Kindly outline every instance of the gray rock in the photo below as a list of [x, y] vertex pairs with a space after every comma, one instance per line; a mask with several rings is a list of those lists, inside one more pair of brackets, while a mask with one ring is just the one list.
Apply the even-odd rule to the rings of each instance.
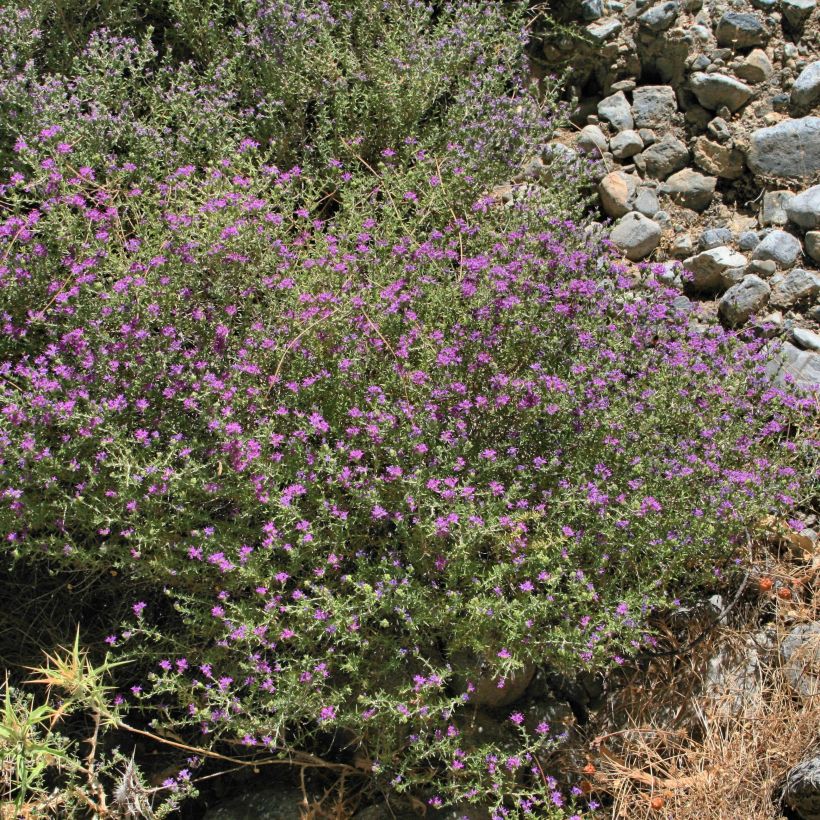
[[672, 175], [662, 187], [662, 192], [668, 195], [674, 201], [684, 207], [697, 211], [705, 210], [710, 205], [713, 198], [717, 180], [713, 177], [708, 177], [687, 168]]
[[767, 374], [777, 386], [787, 389], [791, 387], [799, 392], [820, 390], [820, 355], [809, 351], [803, 351], [787, 341], [778, 354], [771, 360], [766, 369]]
[[667, 134], [660, 140], [645, 150], [642, 155], [645, 172], [648, 176], [658, 179], [664, 179], [673, 173], [686, 167], [689, 157], [689, 150], [683, 142], [671, 134]]
[[820, 753], [811, 757], [808, 757], [789, 770], [786, 776], [782, 794], [782, 802], [802, 820], [820, 820]]
[[610, 149], [614, 157], [618, 159], [628, 159], [643, 150], [644, 144], [638, 132], [630, 129], [621, 131], [610, 140]]
[[765, 11], [772, 11], [776, 9], [779, 0], [751, 0], [751, 4], [754, 8]]
[[789, 308], [802, 301], [807, 301], [820, 293], [820, 276], [815, 273], [799, 268], [795, 268], [790, 271], [775, 285], [772, 296], [772, 303], [780, 307]]
[[691, 256], [694, 248], [691, 236], [688, 234], [680, 234], [673, 240], [670, 253], [675, 257], [679, 259]]
[[807, 111], [820, 103], [820, 59], [807, 65], [796, 79], [791, 89], [790, 100], [791, 106], [799, 113]]
[[792, 339], [797, 346], [805, 350], [820, 351], [820, 335], [802, 327], [795, 327], [792, 331]]
[[760, 655], [753, 639], [749, 639], [744, 647], [724, 645], [708, 660], [704, 683], [704, 695], [711, 703], [717, 715], [724, 717], [738, 714], [749, 700], [760, 696], [762, 692], [763, 672]]
[[781, 643], [780, 652], [783, 663], [782, 667], [785, 678], [794, 692], [805, 698], [820, 697], [820, 621], [796, 625]]
[[586, 32], [595, 44], [600, 45], [617, 35], [622, 30], [622, 25], [620, 21], [615, 18], [605, 18], [592, 23], [586, 27]]
[[780, 226], [786, 225], [788, 221], [788, 216], [786, 207], [793, 195], [790, 191], [782, 190], [766, 191], [763, 197], [758, 217], [760, 224], [767, 227], [775, 225]]
[[668, 0], [668, 2], [664, 2], [649, 9], [638, 16], [638, 22], [640, 26], [654, 32], [664, 31], [672, 26], [677, 17], [679, 12], [678, 3], [673, 0]]
[[597, 108], [598, 117], [608, 122], [618, 131], [629, 130], [633, 128], [634, 123], [630, 105], [623, 91], [618, 91], [617, 93], [605, 98], [598, 103]]
[[820, 117], [802, 117], [804, 118], [786, 120], [773, 126], [756, 130], [752, 133], [750, 147], [747, 157], [747, 163], [755, 174], [789, 179], [808, 180], [820, 171]]
[[791, 222], [807, 230], [820, 228], [820, 185], [816, 185], [791, 198], [786, 205], [785, 210]]
[[705, 231], [701, 236], [698, 243], [698, 247], [700, 251], [708, 250], [719, 246], [726, 245], [732, 242], [733, 237], [732, 230], [725, 228], [712, 228]]
[[738, 241], [738, 246], [741, 251], [752, 251], [756, 246], [760, 240], [756, 232], [752, 231], [746, 231], [740, 234]]
[[677, 109], [677, 102], [674, 89], [670, 86], [642, 86], [634, 90], [632, 110], [636, 127], [643, 128], [668, 127]]
[[721, 274], [721, 286], [727, 289], [742, 282], [745, 276], [747, 276], [747, 270], [744, 268], [729, 268]]
[[808, 231], [805, 236], [805, 247], [807, 255], [814, 261], [820, 263], [820, 231]]
[[713, 142], [702, 135], [696, 140], [694, 148], [694, 159], [696, 164], [709, 174], [727, 179], [736, 179], [742, 176], [745, 165], [745, 159], [743, 153], [738, 149], [730, 145]]
[[646, 257], [658, 246], [661, 236], [661, 228], [657, 223], [641, 214], [633, 212], [621, 218], [613, 230], [610, 237], [612, 241], [630, 261], [637, 261]]
[[700, 105], [709, 110], [716, 111], [725, 106], [733, 113], [744, 105], [754, 96], [754, 92], [749, 86], [733, 77], [716, 73], [712, 74], [701, 72], [695, 72], [690, 78], [689, 85], [697, 98]]
[[613, 219], [626, 215], [631, 209], [631, 204], [637, 187], [636, 178], [621, 171], [614, 171], [605, 176], [599, 184], [598, 192], [604, 212]]
[[756, 247], [752, 255], [752, 259], [773, 260], [780, 269], [790, 268], [796, 261], [802, 250], [800, 242], [796, 237], [781, 230], [771, 230]]
[[781, 11], [788, 24], [794, 29], [801, 29], [811, 15], [816, 6], [816, 0], [782, 0], [781, 5]]
[[749, 262], [745, 269], [747, 273], [753, 273], [763, 278], [767, 279], [772, 277], [776, 274], [777, 267], [774, 261], [770, 260], [762, 260], [754, 259]]
[[728, 12], [721, 17], [716, 29], [717, 42], [719, 46], [742, 49], [765, 45], [768, 41], [769, 34], [762, 20], [756, 14], [746, 13]]
[[583, 19], [588, 22], [592, 22], [601, 18], [604, 13], [604, 5], [603, 0], [584, 0], [581, 4], [581, 14]]
[[594, 155], [602, 155], [607, 150], [608, 144], [607, 139], [599, 127], [595, 125], [587, 125], [581, 131], [576, 141], [576, 145], [582, 152]]
[[722, 246], [702, 252], [683, 261], [684, 268], [692, 274], [691, 288], [697, 291], [713, 291], [719, 289], [722, 285], [722, 276], [726, 270], [745, 267], [748, 259], [743, 255], [734, 251], [729, 246]]
[[711, 136], [721, 144], [727, 142], [731, 139], [731, 131], [726, 121], [721, 117], [714, 117], [708, 124], [708, 130]]
[[766, 52], [760, 49], [755, 49], [744, 59], [743, 63], [735, 69], [735, 74], [741, 79], [754, 84], [760, 83], [770, 79], [774, 72], [774, 68]]
[[203, 820], [299, 820], [303, 815], [299, 807], [304, 805], [302, 793], [298, 788], [283, 785], [275, 788], [250, 789], [235, 797], [206, 811]]
[[768, 302], [771, 290], [768, 284], [757, 276], [752, 274], [744, 277], [742, 281], [729, 288], [719, 302], [719, 311], [729, 324], [736, 325], [745, 323], [750, 316], [760, 311]]
[[633, 205], [634, 210], [650, 218], [654, 217], [660, 209], [660, 204], [656, 193], [654, 189], [647, 186], [641, 186], [638, 190], [637, 196], [635, 197]]

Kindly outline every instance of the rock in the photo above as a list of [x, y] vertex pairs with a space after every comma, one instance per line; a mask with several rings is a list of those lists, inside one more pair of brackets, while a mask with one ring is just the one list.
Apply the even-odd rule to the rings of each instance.
[[631, 209], [630, 203], [634, 196], [637, 187], [634, 177], [621, 171], [615, 171], [606, 175], [598, 186], [598, 192], [604, 212], [612, 218], [618, 218], [628, 213]]
[[701, 236], [698, 243], [698, 247], [700, 251], [708, 250], [723, 245], [727, 245], [732, 242], [733, 236], [731, 230], [724, 228], [714, 228], [712, 229], [707, 229]]
[[300, 808], [303, 804], [303, 796], [300, 789], [287, 785], [277, 787], [250, 789], [206, 811], [203, 820], [299, 820], [303, 815]]
[[772, 303], [780, 307], [789, 308], [799, 302], [808, 300], [820, 293], [820, 275], [800, 268], [795, 268], [790, 271], [775, 285], [772, 296]]
[[693, 248], [692, 237], [688, 234], [679, 234], [673, 241], [671, 249], [671, 254], [678, 259], [688, 257], [692, 255]]
[[741, 79], [754, 84], [763, 82], [771, 78], [774, 72], [774, 68], [765, 51], [755, 48], [735, 70], [735, 74]]
[[729, 288], [719, 302], [719, 311], [729, 324], [736, 325], [745, 323], [751, 315], [760, 311], [768, 302], [771, 290], [768, 284], [757, 276], [752, 274], [744, 277], [742, 281]]
[[820, 228], [820, 185], [816, 185], [790, 198], [786, 204], [785, 210], [789, 220], [800, 227], [809, 230]]
[[598, 116], [602, 119], [610, 123], [616, 131], [632, 130], [634, 123], [630, 106], [623, 91], [617, 93], [605, 98], [598, 103], [597, 110]]
[[595, 44], [600, 45], [617, 35], [622, 30], [622, 25], [620, 21], [614, 18], [604, 18], [592, 23], [585, 28], [588, 35]]
[[740, 236], [738, 240], [738, 246], [741, 251], [752, 251], [756, 246], [760, 240], [756, 232], [752, 231], [744, 231]]
[[752, 255], [753, 259], [773, 260], [781, 270], [791, 267], [796, 261], [802, 250], [800, 242], [797, 238], [781, 230], [771, 230], [756, 247]]
[[604, 15], [604, 5], [603, 0], [584, 0], [581, 4], [581, 14], [584, 21], [591, 22], [598, 20]]
[[753, 639], [749, 639], [744, 647], [721, 646], [715, 655], [709, 658], [704, 681], [704, 695], [711, 703], [718, 716], [727, 717], [738, 714], [751, 699], [759, 698], [762, 693], [763, 673], [760, 655]]
[[722, 284], [722, 274], [728, 269], [745, 267], [748, 259], [743, 255], [734, 251], [729, 246], [720, 246], [703, 252], [684, 260], [683, 266], [692, 274], [691, 288], [697, 291], [710, 291], [719, 289]]
[[766, 369], [767, 374], [777, 386], [786, 388], [793, 387], [799, 392], [820, 390], [820, 355], [809, 351], [803, 351], [786, 341], [782, 346], [778, 354], [771, 360]]
[[617, 246], [630, 261], [637, 261], [646, 257], [658, 246], [661, 236], [661, 228], [656, 222], [639, 213], [632, 212], [622, 217], [614, 228], [610, 236], [611, 241]]
[[721, 284], [722, 288], [728, 289], [742, 282], [747, 273], [746, 268], [729, 268], [721, 274]]
[[679, 12], [678, 3], [673, 0], [668, 0], [668, 2], [664, 2], [649, 9], [638, 16], [638, 22], [640, 26], [654, 32], [660, 32], [670, 28], [676, 19]]
[[820, 335], [805, 328], [795, 327], [792, 331], [792, 339], [797, 346], [805, 350], [820, 351]]
[[804, 68], [795, 81], [791, 89], [790, 98], [790, 104], [797, 113], [808, 110], [820, 103], [820, 60], [816, 60]]
[[773, 277], [777, 269], [775, 262], [771, 260], [764, 260], [752, 259], [746, 267], [746, 272], [755, 274], [765, 279]]
[[790, 179], [810, 179], [820, 171], [820, 117], [802, 117], [804, 118], [786, 120], [775, 125], [754, 131], [751, 136], [751, 143], [747, 158], [748, 165], [755, 174]]
[[662, 192], [666, 194], [676, 202], [684, 207], [697, 211], [705, 210], [712, 201], [717, 181], [715, 177], [708, 177], [687, 168], [672, 175], [662, 187]]
[[721, 178], [730, 179], [736, 179], [742, 176], [745, 163], [743, 155], [741, 151], [729, 145], [720, 144], [709, 140], [704, 135], [696, 140], [694, 148], [694, 160], [698, 166], [708, 173]]
[[787, 224], [788, 220], [788, 215], [786, 210], [786, 206], [791, 199], [793, 195], [790, 191], [782, 190], [766, 191], [763, 197], [758, 217], [759, 221], [762, 226], [770, 226], [774, 225], [783, 226]]
[[684, 143], [671, 134], [667, 134], [660, 140], [645, 150], [642, 155], [645, 172], [648, 176], [659, 179], [664, 179], [673, 173], [684, 168], [689, 160], [689, 151]]
[[805, 698], [820, 697], [820, 622], [800, 623], [793, 628], [782, 642], [780, 648], [783, 673], [789, 685], [796, 694]]
[[730, 130], [727, 122], [721, 117], [714, 117], [708, 124], [708, 130], [711, 136], [720, 143], [728, 142], [731, 138], [731, 130]]
[[638, 128], [650, 128], [661, 127], [668, 128], [677, 109], [677, 102], [675, 92], [671, 86], [642, 86], [634, 90], [632, 110], [635, 124]]
[[725, 106], [732, 112], [736, 111], [748, 102], [754, 95], [752, 89], [741, 81], [729, 76], [715, 73], [696, 72], [690, 77], [689, 86], [697, 98], [700, 105], [709, 110], [716, 111]]
[[641, 186], [638, 190], [637, 196], [635, 197], [633, 205], [634, 210], [650, 218], [654, 217], [660, 209], [660, 204], [656, 193], [653, 188], [646, 186]]
[[607, 150], [608, 144], [607, 139], [599, 127], [595, 125], [587, 125], [581, 131], [576, 141], [576, 146], [584, 153], [601, 156]]
[[816, 6], [816, 0], [782, 0], [781, 5], [781, 11], [788, 25], [793, 29], [801, 29], [811, 15]]
[[638, 132], [630, 129], [621, 131], [610, 140], [610, 149], [614, 157], [618, 159], [626, 159], [631, 157], [643, 150], [644, 144]]
[[769, 34], [765, 26], [757, 15], [748, 13], [727, 12], [721, 18], [716, 29], [717, 42], [719, 46], [737, 49], [742, 49], [765, 45], [769, 40]]
[[813, 261], [820, 263], [820, 231], [809, 231], [805, 236], [805, 248], [808, 255]]
[[782, 794], [782, 802], [802, 820], [820, 820], [820, 753], [811, 757], [808, 757], [789, 770], [786, 776]]

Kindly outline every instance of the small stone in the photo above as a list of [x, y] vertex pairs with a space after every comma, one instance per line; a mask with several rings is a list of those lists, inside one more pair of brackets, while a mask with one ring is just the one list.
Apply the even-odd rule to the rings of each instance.
[[783, 16], [790, 27], [797, 30], [801, 29], [816, 7], [816, 0], [782, 0], [781, 5], [781, 9]]
[[610, 149], [616, 159], [628, 159], [643, 150], [644, 144], [638, 132], [633, 130], [622, 130], [610, 140]]
[[758, 275], [762, 278], [771, 278], [776, 273], [777, 267], [773, 260], [752, 259], [746, 267], [746, 272]]
[[742, 176], [745, 165], [744, 155], [741, 151], [729, 145], [723, 145], [711, 141], [702, 136], [696, 140], [693, 153], [695, 162], [698, 166], [708, 173], [726, 179], [736, 179]]
[[607, 139], [599, 127], [595, 125], [587, 125], [581, 131], [576, 142], [577, 147], [584, 153], [595, 155], [602, 155], [606, 152], [608, 145]]
[[605, 98], [598, 103], [597, 110], [598, 116], [602, 119], [610, 123], [616, 131], [632, 130], [634, 123], [631, 108], [623, 91], [618, 91], [617, 93]]
[[631, 210], [630, 203], [636, 191], [636, 185], [635, 178], [620, 171], [615, 171], [606, 175], [598, 186], [598, 192], [604, 212], [612, 218], [617, 218], [625, 215]]
[[805, 248], [808, 255], [813, 261], [820, 263], [820, 231], [808, 231], [805, 236]]
[[745, 267], [747, 260], [745, 256], [734, 251], [729, 246], [722, 246], [708, 250], [686, 259], [683, 264], [685, 268], [691, 272], [692, 276], [691, 287], [697, 291], [712, 291], [720, 288], [722, 284], [722, 274], [728, 269]]
[[660, 32], [670, 28], [678, 16], [679, 10], [676, 0], [669, 0], [653, 7], [638, 16], [638, 22], [640, 26], [654, 32]]
[[732, 231], [726, 228], [712, 228], [705, 231], [701, 236], [698, 243], [699, 251], [708, 250], [723, 245], [727, 245], [732, 242], [733, 236]]
[[820, 103], [820, 59], [805, 67], [793, 84], [790, 95], [790, 105], [798, 112], [807, 111]]
[[820, 228], [820, 185], [816, 185], [790, 198], [785, 207], [786, 212], [790, 221], [804, 229], [809, 230]]
[[725, 143], [731, 139], [731, 132], [727, 122], [721, 117], [716, 117], [709, 122], [708, 127], [709, 133], [720, 143]]
[[755, 174], [792, 179], [810, 179], [820, 172], [820, 117], [804, 117], [797, 119], [786, 120], [776, 125], [754, 131], [751, 136], [751, 143], [747, 158], [748, 165]]
[[724, 271], [721, 275], [721, 285], [725, 288], [729, 288], [743, 281], [747, 274], [747, 268], [731, 268]]
[[741, 79], [754, 84], [760, 83], [770, 79], [774, 72], [774, 69], [770, 60], [765, 51], [755, 48], [735, 70], [735, 74]]
[[586, 32], [595, 44], [600, 45], [617, 35], [621, 31], [622, 25], [620, 21], [614, 18], [605, 18], [592, 23], [586, 27]]
[[719, 302], [719, 312], [730, 325], [737, 325], [745, 323], [751, 315], [756, 313], [767, 304], [771, 291], [769, 285], [763, 280], [752, 274], [744, 277], [742, 281], [729, 288]]
[[651, 129], [647, 128], [642, 128], [638, 130], [638, 132], [645, 146], [649, 146], [655, 143], [657, 139], [655, 132]]
[[596, 21], [602, 17], [604, 13], [604, 5], [603, 0], [584, 0], [581, 4], [581, 11], [582, 17], [585, 21], [590, 22]]
[[633, 207], [638, 212], [650, 218], [654, 217], [660, 209], [660, 204], [656, 193], [654, 189], [647, 186], [642, 186], [638, 189], [638, 193], [635, 198]]
[[741, 251], [752, 251], [759, 241], [759, 236], [753, 231], [744, 231], [739, 237], [738, 242], [738, 246]]
[[661, 236], [661, 228], [656, 222], [638, 213], [633, 212], [621, 218], [613, 230], [610, 237], [612, 241], [624, 254], [630, 261], [637, 261], [646, 257], [658, 246]]
[[708, 177], [687, 168], [672, 175], [662, 187], [662, 192], [666, 194], [679, 205], [697, 211], [703, 211], [711, 204], [715, 191], [717, 179], [713, 177]]
[[763, 197], [760, 211], [758, 217], [760, 224], [767, 227], [775, 225], [780, 226], [786, 225], [788, 221], [788, 216], [786, 207], [793, 195], [790, 191], [782, 190], [766, 191]]
[[715, 111], [725, 105], [731, 112], [735, 112], [748, 102], [754, 95], [752, 89], [740, 81], [727, 75], [697, 72], [690, 77], [690, 87], [697, 98], [700, 105], [709, 110]]
[[772, 303], [778, 307], [789, 308], [800, 302], [812, 299], [820, 292], [820, 275], [808, 271], [801, 268], [795, 268], [790, 271], [775, 285], [772, 295]]
[[782, 801], [795, 815], [803, 820], [820, 820], [820, 753], [805, 759], [788, 771], [782, 791]]
[[780, 269], [790, 268], [798, 258], [802, 250], [800, 241], [792, 235], [782, 230], [772, 230], [762, 239], [753, 252], [752, 259], [773, 260]]
[[660, 140], [643, 152], [643, 158], [646, 174], [657, 179], [664, 179], [676, 171], [683, 169], [689, 160], [689, 151], [684, 143], [671, 134], [667, 134]]
[[726, 47], [742, 49], [765, 45], [768, 41], [770, 35], [763, 23], [756, 14], [746, 13], [728, 12], [722, 16], [717, 26], [716, 33], [718, 45]]
[[[694, 71], [701, 71], [706, 70], [711, 63], [710, 59], [705, 54], [701, 54], [693, 59], [690, 67]], [[693, 30], [700, 29], [706, 31], [705, 27], [693, 27]]]
[[671, 254], [677, 258], [684, 258], [690, 256], [693, 250], [693, 244], [691, 236], [688, 234], [681, 234], [673, 240], [671, 248]]
[[803, 349], [816, 351], [820, 351], [820, 335], [804, 328], [796, 327], [792, 329], [792, 338], [795, 343]]
[[677, 109], [677, 101], [675, 92], [671, 86], [643, 86], [635, 89], [633, 93], [633, 101], [632, 110], [636, 128], [652, 128], [659, 127], [668, 128]]

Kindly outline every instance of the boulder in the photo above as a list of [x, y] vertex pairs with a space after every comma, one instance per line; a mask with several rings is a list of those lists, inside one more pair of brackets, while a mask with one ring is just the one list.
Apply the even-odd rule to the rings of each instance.
[[816, 7], [816, 0], [781, 0], [781, 11], [786, 22], [792, 29], [801, 30]]
[[795, 327], [792, 331], [792, 339], [797, 346], [805, 350], [820, 351], [820, 335], [802, 327]]
[[820, 228], [820, 185], [816, 185], [790, 198], [785, 208], [788, 219], [793, 223], [804, 229], [809, 230]]
[[663, 138], [646, 149], [641, 156], [641, 162], [647, 176], [658, 179], [664, 179], [673, 173], [686, 167], [689, 159], [689, 150], [683, 142], [671, 134], [667, 134]]
[[697, 211], [705, 210], [711, 203], [714, 195], [717, 179], [713, 177], [708, 177], [687, 168], [671, 175], [662, 188], [662, 192], [668, 195], [674, 201], [684, 207]]
[[769, 32], [761, 19], [756, 15], [751, 13], [727, 12], [721, 17], [716, 28], [716, 36], [718, 45], [735, 49], [742, 49], [765, 45], [769, 39]]
[[820, 104], [820, 59], [805, 67], [795, 81], [791, 89], [790, 104], [797, 113], [807, 111]]
[[752, 259], [771, 260], [781, 269], [789, 268], [794, 264], [801, 253], [802, 249], [800, 241], [792, 235], [782, 230], [771, 230], [756, 247], [752, 255]]
[[800, 180], [809, 180], [820, 172], [820, 117], [808, 117], [786, 120], [773, 126], [755, 130], [751, 136], [747, 162], [751, 170], [758, 175]]
[[639, 133], [634, 130], [629, 129], [621, 131], [610, 140], [610, 149], [613, 155], [617, 159], [628, 159], [641, 151], [644, 147], [644, 143]]
[[592, 23], [586, 27], [587, 34], [595, 45], [600, 45], [613, 38], [622, 30], [622, 24], [617, 18], [603, 18]]
[[745, 323], [751, 315], [758, 313], [768, 302], [771, 290], [768, 284], [757, 276], [752, 274], [746, 276], [738, 283], [729, 288], [719, 302], [719, 312], [730, 325], [737, 325]]
[[683, 265], [692, 275], [691, 287], [698, 291], [711, 291], [719, 289], [722, 284], [722, 275], [726, 270], [745, 267], [747, 261], [746, 257], [727, 246], [720, 246], [703, 252], [684, 260]]
[[660, 209], [660, 205], [656, 191], [651, 186], [640, 186], [634, 200], [633, 205], [634, 210], [650, 218], [654, 217]]
[[820, 753], [806, 758], [787, 772], [782, 793], [782, 802], [802, 820], [820, 820]]
[[638, 261], [648, 256], [658, 246], [661, 236], [661, 228], [657, 223], [640, 213], [632, 212], [621, 218], [614, 228], [610, 236], [611, 240], [622, 253], [631, 261]]
[[794, 268], [785, 275], [774, 287], [771, 299], [772, 303], [779, 307], [789, 308], [802, 301], [808, 301], [820, 293], [820, 275], [800, 268]]
[[643, 86], [634, 89], [632, 111], [636, 128], [668, 128], [677, 109], [677, 101], [674, 89], [670, 85], [662, 86]]
[[636, 182], [634, 177], [621, 171], [613, 171], [605, 176], [598, 186], [598, 192], [604, 212], [613, 219], [626, 215], [631, 209], [631, 202], [636, 190]]
[[745, 164], [743, 153], [738, 149], [730, 145], [717, 143], [710, 140], [706, 136], [701, 136], [696, 140], [694, 148], [694, 159], [696, 164], [709, 174], [726, 179], [736, 179], [742, 176]]
[[678, 3], [674, 0], [667, 0], [667, 2], [663, 2], [650, 8], [638, 16], [638, 22], [641, 27], [653, 32], [660, 32], [670, 28], [677, 18], [679, 11]]
[[763, 196], [760, 210], [758, 216], [759, 223], [763, 226], [783, 226], [787, 224], [788, 218], [786, 207], [793, 195], [792, 192], [785, 190], [776, 190], [772, 191], [767, 191]]
[[810, 391], [812, 392], [820, 390], [820, 355], [813, 352], [801, 350], [787, 341], [766, 367], [767, 374], [778, 387], [791, 388], [798, 392]]
[[748, 102], [754, 95], [752, 89], [744, 83], [731, 76], [714, 73], [696, 72], [690, 78], [689, 85], [697, 98], [700, 105], [709, 110], [716, 111], [724, 107], [728, 108], [731, 112], [735, 112]]
[[607, 97], [599, 102], [597, 106], [597, 113], [600, 118], [610, 123], [616, 131], [632, 130], [634, 122], [630, 106], [623, 91], [619, 91], [615, 94]]

